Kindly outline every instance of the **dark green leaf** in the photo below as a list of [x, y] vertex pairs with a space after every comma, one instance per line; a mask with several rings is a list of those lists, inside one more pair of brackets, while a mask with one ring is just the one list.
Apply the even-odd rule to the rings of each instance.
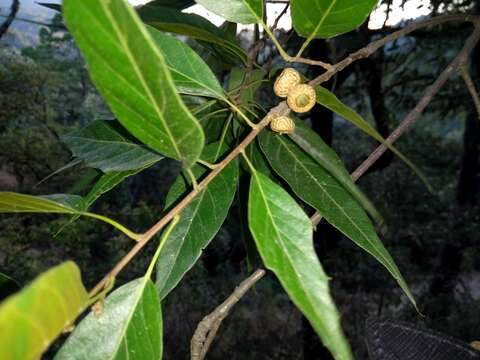
[[39, 3], [37, 2], [38, 5], [48, 8], [55, 11], [60, 12], [62, 11], [62, 7], [61, 4], [51, 3]]
[[159, 298], [152, 281], [147, 278], [139, 278], [124, 285], [115, 291], [106, 298], [103, 311], [98, 319], [92, 312], [80, 322], [55, 357], [56, 360], [68, 359], [73, 360], [138, 359], [153, 359], [157, 360], [162, 358], [162, 321]]
[[184, 105], [176, 91], [172, 77], [161, 53], [148, 32], [132, 8], [125, 0], [106, 1], [98, 0], [66, 0], [63, 5], [65, 22], [76, 41], [87, 63], [92, 80], [111, 108], [113, 112], [125, 128], [141, 141], [160, 153], [183, 162], [186, 167], [190, 167], [198, 158], [203, 147], [204, 139], [203, 131], [197, 121]]
[[[167, 240], [157, 262], [157, 275], [156, 286], [162, 300], [178, 283], [187, 271], [194, 265], [201, 255], [203, 250], [209, 243], [218, 231], [226, 217], [234, 196], [238, 179], [238, 169], [235, 161], [226, 166], [220, 173], [208, 186], [204, 191], [197, 195], [193, 201], [182, 211], [180, 220]], [[172, 187], [167, 197], [167, 208], [175, 203], [190, 187], [181, 175]], [[206, 147], [202, 158], [207, 161], [214, 161], [217, 150], [216, 143]], [[197, 178], [205, 173], [205, 169], [195, 165], [193, 171]]]
[[[139, 169], [126, 171], [111, 172], [102, 175], [84, 198], [82, 198], [82, 211], [86, 212], [95, 202], [98, 198], [107, 192], [113, 189], [129, 176], [132, 176], [144, 170], [144, 168]], [[73, 216], [70, 222], [72, 223], [79, 218], [82, 214], [78, 213]]]
[[66, 262], [49, 270], [41, 275], [30, 285], [19, 293], [8, 298], [0, 305], [0, 346], [2, 359], [17, 359], [32, 360], [39, 359], [48, 346], [84, 309], [88, 304], [88, 295], [82, 283], [79, 268], [72, 262]]
[[225, 21], [220, 27], [224, 32], [235, 38], [238, 30], [238, 24], [234, 22]]
[[0, 301], [2, 301], [8, 296], [19, 290], [20, 288], [19, 284], [14, 280], [8, 276], [2, 273], [0, 273]]
[[65, 194], [53, 194], [49, 195], [45, 195], [41, 196], [41, 198], [53, 201], [64, 206], [69, 208], [76, 212], [80, 212], [84, 210], [84, 202], [82, 197], [77, 195]]
[[312, 225], [309, 219], [300, 207], [289, 195], [286, 191], [262, 174], [252, 170], [248, 210], [248, 219], [250, 228], [265, 266], [276, 274], [288, 295], [308, 319], [323, 342], [337, 360], [347, 360], [352, 359], [350, 348], [342, 332], [339, 315], [330, 295], [328, 282], [329, 280], [316, 256], [313, 244], [313, 237]]
[[84, 211], [88, 210], [93, 203], [102, 195], [111, 190], [119, 184], [125, 179], [130, 176], [134, 175], [145, 169], [141, 169], [133, 170], [130, 171], [112, 172], [105, 174], [103, 174], [90, 191], [84, 198]]
[[74, 156], [82, 160], [89, 166], [100, 169], [104, 172], [133, 170], [152, 165], [164, 157], [135, 142], [127, 132], [122, 128], [118, 122], [106, 120], [96, 120], [82, 129], [75, 131], [63, 136], [62, 139], [72, 152]]
[[372, 203], [354, 183], [343, 163], [336, 153], [323, 141], [319, 135], [301, 121], [296, 121], [296, 127], [295, 132], [289, 135], [292, 140], [314, 159], [338, 181], [365, 209], [379, 224], [383, 223], [383, 219]]
[[67, 188], [67, 193], [83, 193], [89, 190], [93, 186], [94, 182], [98, 179], [100, 172], [99, 170], [92, 168], [87, 168], [85, 172], [79, 175], [79, 176], [71, 186]]
[[291, 0], [291, 15], [294, 28], [298, 34], [309, 39], [318, 38], [329, 38], [355, 29], [362, 24], [378, 2], [378, 0], [324, 0], [320, 1], [314, 0]]
[[385, 145], [397, 156], [409, 166], [424, 183], [430, 191], [433, 191], [428, 180], [417, 167], [394, 146], [386, 142], [384, 138], [367, 122], [356, 112], [342, 102], [331, 92], [325, 88], [318, 86], [316, 88], [316, 97], [318, 103], [334, 112], [353, 124], [370, 136]]
[[139, 8], [141, 9], [138, 10], [142, 10], [144, 7], [149, 6], [159, 6], [177, 9], [182, 10], [191, 6], [195, 4], [195, 1], [191, 0], [154, 0]]
[[415, 300], [393, 259], [378, 237], [370, 220], [362, 208], [349, 192], [342, 187], [335, 178], [319, 165], [287, 137], [266, 132], [261, 134], [261, 145], [272, 167], [291, 187], [296, 194], [304, 201], [313, 207], [331, 224], [374, 257], [390, 272], [413, 304], [415, 305]]
[[164, 56], [166, 62], [171, 72], [176, 87], [179, 93], [184, 94], [213, 97], [223, 100], [225, 97], [224, 91], [217, 79], [207, 64], [187, 45], [183, 42], [171, 36], [165, 34], [148, 25], [148, 29], [153, 39]]
[[184, 13], [178, 10], [157, 6], [150, 3], [139, 9], [139, 14], [144, 22], [154, 27], [158, 30], [187, 36], [193, 39], [204, 41], [218, 46], [222, 49], [225, 49], [230, 55], [234, 55], [245, 62], [247, 57], [245, 52], [239, 45], [235, 38], [199, 15]]
[[203, 6], [207, 9], [229, 21], [245, 24], [257, 23], [263, 21], [263, 0], [231, 0], [227, 1], [221, 0], [196, 0], [197, 3]]

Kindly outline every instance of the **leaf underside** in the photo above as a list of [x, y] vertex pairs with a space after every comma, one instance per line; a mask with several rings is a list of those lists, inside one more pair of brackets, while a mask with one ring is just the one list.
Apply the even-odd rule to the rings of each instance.
[[140, 278], [130, 282], [115, 290], [105, 300], [103, 312], [98, 318], [91, 312], [80, 322], [55, 357], [55, 360], [73, 359], [78, 360], [133, 359], [162, 359], [162, 320], [159, 299], [155, 287], [150, 279]]
[[354, 242], [373, 256], [386, 268], [398, 283], [413, 304], [415, 305], [415, 301], [410, 290], [393, 259], [377, 235], [372, 223], [363, 209], [350, 193], [341, 186], [336, 179], [318, 164], [287, 137], [265, 132], [261, 137], [261, 146], [274, 170], [284, 179], [301, 199], [314, 208], [330, 223]]
[[288, 295], [308, 319], [324, 344], [331, 352], [337, 360], [347, 360], [352, 359], [350, 348], [343, 334], [338, 313], [329, 293], [328, 278], [316, 256], [313, 246], [313, 234], [312, 225], [309, 219], [300, 207], [285, 190], [257, 171], [253, 171], [250, 188], [248, 211], [248, 220], [250, 229], [265, 266], [276, 274]]

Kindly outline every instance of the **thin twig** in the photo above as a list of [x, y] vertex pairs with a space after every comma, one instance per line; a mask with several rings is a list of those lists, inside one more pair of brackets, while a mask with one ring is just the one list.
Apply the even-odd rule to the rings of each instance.
[[459, 67], [459, 70], [462, 77], [468, 89], [474, 103], [477, 113], [479, 120], [480, 118], [480, 97], [477, 91], [474, 83], [468, 71], [466, 64], [463, 64], [465, 65]]
[[327, 63], [317, 60], [312, 60], [310, 59], [297, 56], [293, 57], [289, 56], [284, 59], [288, 62], [294, 62], [301, 63], [313, 66], [319, 66], [329, 71], [333, 70], [335, 66], [331, 64]]
[[[453, 74], [456, 71], [464, 66], [468, 59], [468, 56], [480, 39], [480, 26], [476, 26], [474, 31], [466, 41], [463, 48], [455, 58], [440, 75], [433, 84], [428, 87], [420, 100], [414, 108], [405, 118], [401, 123], [390, 135], [385, 141], [385, 143], [392, 144], [414, 124], [434, 97]], [[387, 144], [381, 143], [370, 155], [351, 175], [353, 181], [357, 181], [380, 157], [388, 148]], [[311, 218], [313, 225], [317, 226], [322, 217], [317, 211]]]
[[277, 29], [278, 25], [278, 24], [280, 20], [286, 13], [290, 5], [291, 4], [287, 3], [286, 4], [284, 8], [279, 14], [274, 21], [274, 22], [271, 29], [272, 33]]
[[228, 315], [235, 304], [244, 296], [247, 291], [265, 275], [265, 270], [259, 269], [246, 279], [243, 280], [230, 296], [212, 312], [203, 318], [197, 327], [191, 341], [191, 360], [202, 360], [204, 359], [213, 340], [222, 322]]
[[388, 21], [390, 17], [391, 9], [392, 4], [393, 0], [389, 0], [387, 4], [386, 15], [384, 22], [382, 26], [382, 29], [385, 28]]
[[6, 18], [6, 19], [0, 26], [0, 38], [5, 34], [12, 23], [13, 22], [18, 11], [20, 6], [19, 0], [12, 0], [12, 2], [9, 15], [7, 16], [0, 15], [1, 16]]
[[[57, 28], [63, 30], [67, 30], [65, 26], [60, 24], [58, 24], [46, 23], [29, 19], [21, 18], [17, 17], [12, 21], [16, 21], [28, 23], [40, 26], [43, 26], [53, 28]], [[6, 16], [0, 14], [0, 17], [6, 18]]]
[[385, 45], [390, 42], [405, 36], [414, 31], [422, 28], [440, 24], [447, 22], [458, 21], [466, 21], [478, 24], [480, 21], [480, 17], [471, 15], [446, 15], [411, 24], [403, 29], [399, 30], [371, 43], [365, 47], [351, 54], [328, 70], [323, 74], [314, 79], [310, 84], [316, 86], [328, 80], [337, 73], [341, 71], [354, 62], [368, 57]]

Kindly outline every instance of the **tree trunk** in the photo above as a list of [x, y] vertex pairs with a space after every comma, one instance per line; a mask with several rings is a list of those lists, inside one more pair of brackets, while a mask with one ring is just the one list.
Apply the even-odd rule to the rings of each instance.
[[[457, 191], [457, 202], [462, 205], [469, 203], [474, 204], [477, 199], [479, 187], [478, 182], [480, 181], [479, 177], [480, 171], [479, 157], [480, 153], [480, 120], [472, 101], [468, 105], [470, 108], [470, 113], [467, 118], [464, 135], [464, 142], [462, 159]], [[471, 55], [471, 73], [474, 80], [478, 85], [480, 71], [479, 67], [480, 55], [480, 47], [478, 43]], [[480, 1], [477, 1], [477, 9], [476, 13], [480, 14]]]

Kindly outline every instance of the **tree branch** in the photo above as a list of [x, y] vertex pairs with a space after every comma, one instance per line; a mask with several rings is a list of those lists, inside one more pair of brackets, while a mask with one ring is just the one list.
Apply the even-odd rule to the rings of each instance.
[[[405, 118], [401, 123], [390, 135], [385, 142], [391, 145], [415, 123], [433, 98], [439, 91], [454, 72], [463, 67], [468, 62], [468, 56], [480, 39], [480, 25], [476, 25], [474, 32], [470, 36], [465, 43], [463, 48], [455, 58], [440, 75], [433, 84], [428, 87], [420, 100], [411, 112]], [[369, 156], [351, 175], [353, 181], [357, 181], [380, 157], [388, 148], [386, 144], [380, 144]], [[322, 217], [317, 211], [311, 218], [312, 223], [317, 226]]]
[[200, 183], [160, 220], [141, 236], [139, 240], [135, 245], [114, 267], [90, 292], [90, 296], [93, 296], [101, 290], [108, 283], [110, 278], [114, 278], [148, 242], [156, 234], [189, 204], [201, 191], [205, 189], [210, 182], [233, 160], [241, 153], [270, 122], [274, 118], [279, 116], [288, 115], [290, 110], [285, 102], [281, 102], [276, 107], [272, 108], [269, 112], [244, 139], [241, 143], [220, 162], [216, 166]]
[[480, 22], [480, 17], [471, 15], [446, 15], [411, 24], [403, 29], [399, 30], [371, 43], [365, 47], [353, 53], [338, 63], [337, 63], [330, 69], [310, 82], [310, 85], [315, 86], [327, 81], [337, 73], [341, 71], [354, 62], [368, 57], [388, 43], [407, 35], [414, 31], [422, 28], [453, 21], [465, 21], [477, 24]]
[[265, 270], [261, 269], [257, 269], [253, 274], [243, 281], [240, 284], [229, 297], [212, 312], [203, 318], [197, 327], [191, 341], [191, 360], [202, 360], [204, 359], [213, 340], [222, 322], [228, 315], [233, 306], [242, 298], [249, 289], [265, 275]]
[[[281, 102], [269, 111], [267, 115], [258, 123], [239, 145], [222, 160], [200, 183], [160, 220], [141, 236], [138, 242], [90, 292], [90, 296], [93, 296], [103, 289], [110, 279], [116, 276], [148, 242], [152, 238], [193, 200], [225, 167], [241, 153], [270, 122], [275, 117], [289, 114], [290, 110], [285, 102]], [[354, 53], [335, 65], [330, 65], [331, 69], [308, 83], [313, 86], [323, 83], [355, 61], [369, 56], [390, 41], [397, 39], [417, 29], [450, 21], [469, 21], [476, 24], [480, 23], [480, 17], [465, 15], [450, 15], [431, 19], [411, 25], [403, 29], [391, 34], [380, 40], [371, 43], [366, 47]], [[418, 117], [450, 75], [454, 69], [448, 71], [448, 76], [442, 74], [427, 92], [417, 106], [405, 119], [406, 125], [401, 125], [402, 129], [397, 129], [387, 140], [393, 143]], [[361, 176], [386, 150], [385, 146], [381, 144], [367, 159], [352, 176]], [[468, 53], [478, 40], [479, 34], [478, 26], [467, 41], [461, 53]], [[435, 84], [442, 77], [442, 84], [435, 90]], [[320, 215], [316, 214], [312, 217], [315, 223]], [[471, 49], [466, 52], [465, 47]]]

